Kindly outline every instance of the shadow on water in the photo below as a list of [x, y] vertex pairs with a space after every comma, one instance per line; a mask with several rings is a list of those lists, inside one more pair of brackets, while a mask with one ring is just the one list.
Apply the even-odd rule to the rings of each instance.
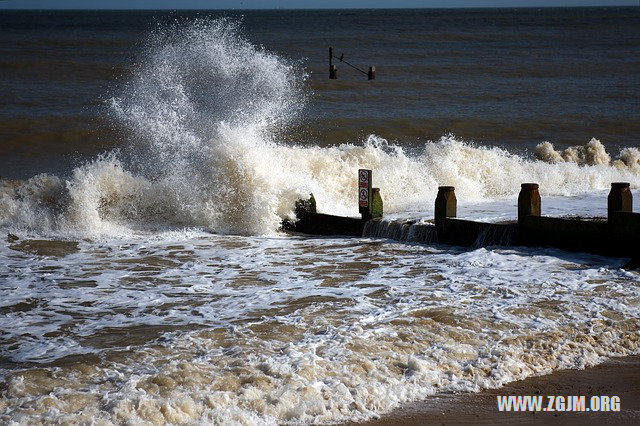
[[[363, 248], [353, 250], [361, 252], [367, 247], [372, 251], [379, 250], [384, 246], [390, 243], [401, 244], [410, 247], [419, 247], [425, 249], [425, 255], [434, 254], [449, 254], [454, 256], [479, 250], [509, 252], [524, 257], [551, 256], [583, 267], [576, 266], [571, 269], [580, 269], [597, 268], [637, 270], [640, 266], [637, 260], [626, 257], [611, 257], [581, 252], [574, 252], [548, 247], [535, 247], [500, 245], [484, 245], [480, 247], [464, 247], [432, 242], [399, 241], [388, 238], [365, 237], [359, 240]], [[295, 235], [297, 238], [315, 241], [329, 240], [335, 240], [336, 236], [327, 237]]]
[[42, 256], [46, 256], [61, 257], [78, 252], [78, 242], [71, 241], [49, 240], [31, 240], [29, 239], [9, 245], [10, 249], [23, 252], [28, 254], [32, 254]]

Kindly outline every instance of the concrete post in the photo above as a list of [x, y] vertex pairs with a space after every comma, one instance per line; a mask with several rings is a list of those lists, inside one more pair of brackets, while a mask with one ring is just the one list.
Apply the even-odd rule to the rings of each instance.
[[521, 223], [525, 216], [541, 216], [541, 198], [538, 189], [539, 185], [535, 183], [523, 183], [521, 186], [521, 190], [518, 197], [518, 221]]
[[626, 182], [615, 182], [611, 184], [611, 189], [608, 198], [608, 216], [610, 220], [613, 212], [632, 212], [632, 194], [630, 188], [630, 183]]
[[368, 72], [368, 80], [374, 80], [376, 76], [376, 73], [375, 66], [370, 66]]
[[371, 211], [372, 218], [381, 218], [383, 215], [383, 202], [382, 198], [380, 194], [380, 188], [372, 188], [372, 192]]
[[337, 66], [335, 65], [331, 65], [330, 68], [330, 79], [337, 79]]
[[456, 217], [457, 213], [457, 200], [455, 194], [455, 187], [451, 186], [439, 186], [435, 204], [434, 216], [436, 221], [449, 217]]

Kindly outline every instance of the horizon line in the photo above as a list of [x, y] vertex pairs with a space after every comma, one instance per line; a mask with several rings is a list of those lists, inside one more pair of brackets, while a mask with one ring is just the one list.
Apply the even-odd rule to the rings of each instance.
[[417, 10], [426, 9], [439, 10], [462, 9], [565, 9], [581, 9], [620, 8], [640, 8], [640, 4], [636, 5], [621, 4], [617, 5], [598, 5], [532, 6], [475, 6], [471, 7], [467, 6], [433, 7], [428, 6], [418, 7], [374, 7], [370, 8], [356, 7], [344, 7], [340, 8], [326, 7], [319, 7], [307, 8], [303, 7], [291, 8], [184, 8], [103, 8], [99, 7], [91, 8], [66, 8], [62, 7], [54, 8], [28, 8], [8, 7], [4, 8], [0, 6], [0, 11], [8, 10], [19, 11], [122, 11], [282, 11], [305, 10], [309, 11], [320, 10]]

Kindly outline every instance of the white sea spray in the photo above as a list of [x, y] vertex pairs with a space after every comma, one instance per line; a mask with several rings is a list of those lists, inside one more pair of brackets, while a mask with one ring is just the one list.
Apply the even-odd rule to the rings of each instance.
[[538, 182], [542, 196], [579, 194], [583, 192], [608, 189], [611, 181], [629, 181], [634, 189], [640, 187], [640, 156], [636, 147], [625, 148], [614, 162], [602, 143], [594, 138], [585, 145], [556, 151], [550, 143], [539, 144], [534, 161], [498, 148], [488, 148], [448, 135], [407, 153], [401, 145], [374, 136], [333, 147], [278, 142], [280, 136], [306, 103], [305, 74], [300, 65], [257, 47], [242, 37], [237, 22], [220, 20], [197, 20], [153, 33], [145, 53], [130, 79], [110, 102], [114, 116], [128, 132], [130, 141], [125, 148], [101, 156], [76, 169], [69, 179], [40, 174], [17, 188], [4, 189], [0, 198], [0, 222], [6, 226], [53, 234], [74, 236], [127, 235], [143, 229], [161, 230], [194, 227], [227, 234], [272, 234], [277, 231], [283, 218], [290, 217], [296, 200], [314, 193], [321, 212], [357, 216], [355, 171], [360, 167], [374, 170], [374, 186], [380, 187], [387, 213], [430, 210], [439, 185], [454, 185], [460, 202], [477, 202], [517, 196], [521, 182]]

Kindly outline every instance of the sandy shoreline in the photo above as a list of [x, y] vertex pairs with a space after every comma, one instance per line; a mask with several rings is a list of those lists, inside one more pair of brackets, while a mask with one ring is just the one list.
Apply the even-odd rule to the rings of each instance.
[[[499, 389], [486, 390], [476, 394], [444, 395], [435, 396], [426, 401], [406, 404], [379, 419], [359, 424], [369, 426], [416, 425], [433, 424], [444, 425], [471, 424], [522, 424], [526, 425], [541, 424], [560, 424], [567, 425], [598, 424], [635, 425], [640, 424], [640, 356], [632, 356], [612, 359], [598, 366], [584, 370], [563, 370], [545, 376], [535, 377], [511, 383]], [[620, 396], [620, 412], [498, 412], [496, 397], [499, 395], [584, 395], [588, 405], [589, 398], [594, 395]], [[549, 402], [545, 397], [544, 407]]]

